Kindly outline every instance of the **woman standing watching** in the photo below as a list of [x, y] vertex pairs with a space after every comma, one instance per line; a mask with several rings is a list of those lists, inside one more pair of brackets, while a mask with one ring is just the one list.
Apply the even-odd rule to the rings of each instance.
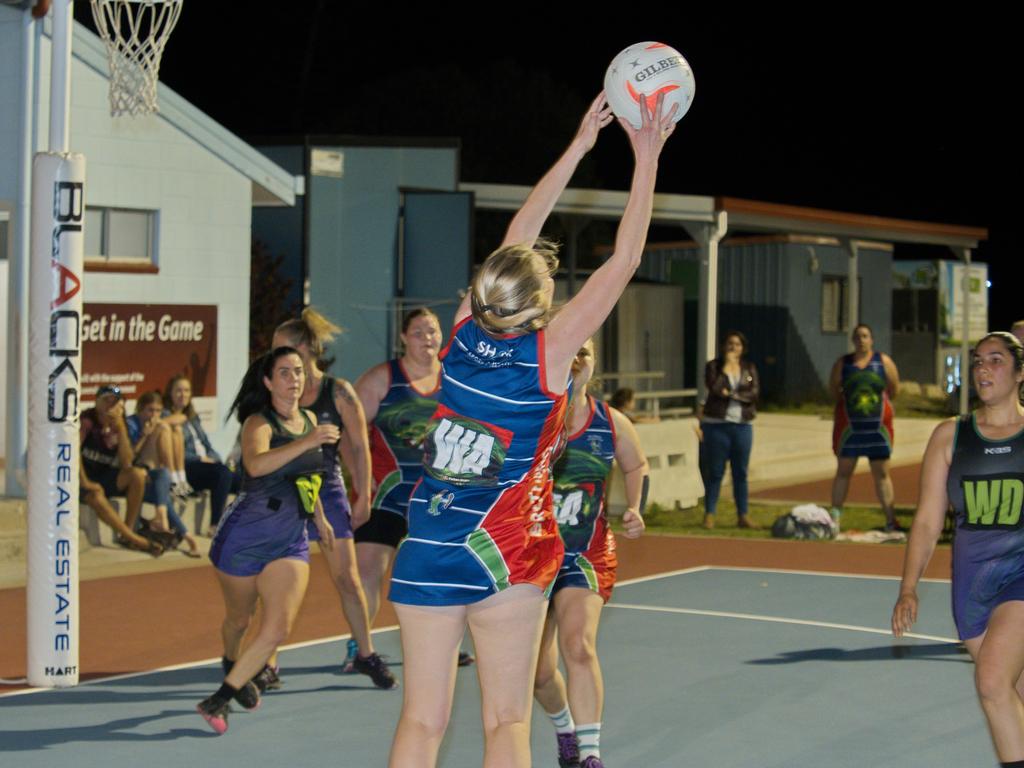
[[740, 528], [758, 528], [749, 518], [747, 472], [752, 446], [752, 421], [756, 415], [756, 406], [759, 395], [759, 380], [756, 366], [744, 358], [748, 346], [746, 337], [738, 331], [730, 331], [726, 335], [718, 357], [708, 362], [705, 371], [706, 398], [700, 418], [700, 436], [702, 445], [705, 491], [705, 513], [703, 527], [709, 529], [714, 528], [717, 505], [727, 460], [731, 469], [734, 499]]
[[1001, 766], [1024, 768], [1024, 704], [1021, 679], [1024, 672], [1024, 531], [1021, 514], [1024, 500], [1024, 409], [1018, 399], [1024, 375], [1024, 350], [1012, 333], [992, 332], [980, 341], [973, 354], [973, 378], [981, 407], [973, 414], [941, 423], [931, 436], [922, 464], [920, 499], [909, 537], [899, 597], [892, 613], [892, 629], [897, 638], [910, 630], [918, 614], [917, 585], [934, 550], [950, 505], [956, 514], [952, 570], [952, 607], [958, 635], [975, 662], [975, 686]]
[[557, 260], [552, 249], [538, 243], [539, 232], [578, 164], [613, 117], [601, 94], [592, 104], [569, 148], [535, 187], [511, 223], [502, 246], [486, 259], [457, 313], [453, 337], [443, 355], [442, 394], [425, 443], [424, 474], [409, 503], [409, 533], [395, 557], [390, 595], [401, 624], [406, 689], [390, 759], [392, 767], [434, 766], [450, 714], [459, 643], [468, 623], [477, 652], [485, 744], [483, 766], [530, 766], [529, 729], [533, 683], [548, 589], [558, 571], [563, 550], [552, 512], [550, 464], [562, 440], [570, 367], [579, 349], [606, 319], [640, 262], [651, 215], [659, 154], [674, 125], [660, 95], [652, 116], [642, 99], [642, 125], [638, 131], [622, 120], [636, 159], [630, 195], [617, 235], [614, 253], [555, 317], [550, 316]]
[[[300, 319], [286, 321], [275, 330], [273, 345], [286, 344], [295, 348], [303, 361], [306, 381], [299, 404], [314, 411], [320, 423], [333, 423], [340, 431], [340, 440], [323, 446], [323, 485], [321, 497], [325, 513], [334, 530], [335, 540], [333, 547], [322, 548], [324, 558], [358, 649], [352, 664], [355, 671], [368, 675], [377, 687], [388, 689], [396, 687], [397, 682], [384, 661], [374, 650], [366, 600], [356, 564], [353, 530], [365, 523], [369, 516], [370, 488], [370, 459], [365, 418], [362, 407], [351, 384], [347, 380], [326, 375], [324, 371], [333, 362], [326, 358], [326, 347], [341, 330], [316, 310], [307, 307]], [[351, 474], [357, 496], [354, 507], [350, 507], [342, 471], [342, 457]], [[316, 529], [309, 527], [310, 540], [318, 540]]]
[[[603, 680], [597, 653], [597, 633], [602, 607], [611, 597], [617, 565], [615, 541], [606, 519], [607, 484], [614, 459], [624, 474], [627, 508], [622, 519], [624, 536], [637, 539], [645, 529], [643, 516], [649, 469], [634, 426], [624, 414], [591, 397], [586, 390], [594, 372], [594, 344], [589, 340], [578, 352], [572, 367], [573, 395], [567, 419], [567, 448], [554, 467], [554, 500], [559, 531], [565, 547], [565, 556], [552, 589], [552, 599], [543, 630], [534, 694], [556, 729], [559, 765], [604, 768], [600, 756], [600, 734], [604, 695]], [[559, 646], [568, 676], [568, 689], [558, 666]]]
[[830, 389], [836, 399], [832, 449], [837, 457], [837, 470], [831, 492], [832, 516], [838, 525], [848, 491], [850, 479], [860, 456], [868, 457], [877, 495], [885, 515], [885, 529], [889, 531], [900, 530], [894, 515], [894, 493], [888, 465], [894, 440], [893, 423], [894, 414], [891, 400], [898, 394], [899, 378], [897, 369], [890, 356], [874, 351], [872, 329], [864, 323], [855, 327], [851, 337], [856, 351], [838, 358], [831, 370]]
[[[296, 349], [281, 346], [250, 365], [232, 407], [242, 424], [243, 479], [241, 492], [219, 524], [210, 552], [224, 598], [226, 613], [222, 628], [225, 676], [222, 687], [198, 704], [197, 710], [219, 735], [228, 729], [229, 702], [233, 699], [249, 710], [259, 706], [259, 695], [251, 679], [261, 671], [273, 652], [289, 635], [307, 586], [309, 550], [305, 521], [314, 520], [324, 548], [331, 548], [334, 534], [318, 498], [323, 460], [321, 446], [337, 442], [340, 433], [334, 424], [317, 425], [316, 415], [298, 406], [305, 382], [304, 364]], [[257, 597], [263, 606], [260, 628], [241, 654], [241, 642], [255, 609]]]

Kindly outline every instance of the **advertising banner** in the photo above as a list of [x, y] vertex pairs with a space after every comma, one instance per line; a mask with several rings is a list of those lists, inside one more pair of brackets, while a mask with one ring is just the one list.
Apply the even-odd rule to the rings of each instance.
[[133, 402], [144, 392], [155, 390], [163, 391], [172, 377], [183, 375], [191, 381], [193, 404], [208, 429], [216, 422], [217, 326], [217, 305], [128, 304], [85, 303], [82, 324], [83, 359], [82, 399], [93, 402], [98, 387], [108, 385], [118, 386], [127, 402], [128, 413], [133, 413]]

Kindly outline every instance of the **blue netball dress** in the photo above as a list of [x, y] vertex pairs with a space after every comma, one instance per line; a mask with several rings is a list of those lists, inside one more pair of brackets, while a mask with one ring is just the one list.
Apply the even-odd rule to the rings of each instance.
[[587, 396], [590, 415], [584, 427], [569, 437], [565, 452], [554, 466], [554, 501], [558, 525], [565, 549], [565, 555], [553, 588], [552, 593], [566, 587], [578, 587], [595, 591], [607, 602], [614, 586], [617, 563], [615, 541], [607, 522], [605, 506], [607, 482], [615, 455], [615, 434], [609, 405]]
[[974, 414], [958, 419], [947, 483], [948, 499], [956, 514], [956, 529], [953, 545], [952, 607], [959, 638], [963, 640], [978, 636], [985, 630], [992, 612], [1001, 603], [1012, 600], [1024, 600], [1024, 525], [1022, 521], [1022, 504], [1024, 500], [1024, 430], [1003, 440], [991, 440], [979, 434]]
[[[320, 493], [326, 519], [331, 523], [336, 538], [351, 538], [353, 534], [351, 522], [351, 510], [338, 453], [338, 441], [321, 446], [323, 458], [323, 482]], [[317, 399], [308, 408], [317, 415], [318, 424], [331, 423], [343, 431], [343, 424], [334, 401], [335, 381], [333, 377], [324, 376]], [[310, 541], [320, 541], [319, 532], [312, 520], [307, 520], [307, 533]]]
[[876, 351], [863, 369], [854, 365], [854, 354], [844, 355], [841, 373], [842, 394], [836, 405], [833, 435], [833, 448], [835, 455], [845, 457], [865, 456], [871, 459], [887, 459], [891, 455], [894, 435], [893, 428], [894, 413], [887, 391], [887, 379], [881, 354]]
[[444, 605], [473, 603], [515, 584], [529, 583], [548, 590], [561, 563], [563, 549], [552, 510], [551, 462], [564, 437], [564, 417], [568, 393], [555, 394], [547, 390], [544, 362], [544, 331], [524, 335], [490, 336], [468, 318], [458, 325], [441, 357], [443, 364], [440, 402], [432, 418], [424, 446], [423, 475], [409, 502], [409, 535], [402, 542], [395, 559], [390, 594], [393, 602], [422, 605]]
[[422, 475], [424, 441], [430, 426], [431, 418], [436, 410], [440, 393], [440, 382], [431, 392], [419, 392], [411, 382], [399, 360], [390, 360], [389, 365], [389, 388], [380, 403], [370, 431], [370, 443], [374, 480], [377, 487], [372, 504], [372, 508], [406, 519], [411, 492]]
[[[244, 471], [240, 493], [224, 514], [217, 528], [210, 551], [210, 559], [219, 570], [234, 576], [250, 576], [259, 574], [267, 564], [275, 560], [290, 558], [308, 561], [309, 551], [305, 516], [299, 494], [299, 486], [304, 479], [320, 473], [323, 465], [323, 453], [317, 448], [305, 452], [275, 471], [259, 477], [253, 477]], [[303, 434], [293, 434], [285, 429], [274, 412], [268, 408], [260, 412], [272, 429], [270, 448], [277, 448], [304, 437], [314, 426], [306, 412], [302, 411], [305, 422]]]

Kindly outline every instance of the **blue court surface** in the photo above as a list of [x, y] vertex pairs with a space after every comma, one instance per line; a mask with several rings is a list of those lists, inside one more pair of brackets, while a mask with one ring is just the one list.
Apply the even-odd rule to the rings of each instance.
[[[887, 578], [721, 568], [701, 568], [620, 584], [603, 616], [599, 645], [607, 690], [601, 754], [609, 767], [779, 768], [984, 766], [996, 763], [972, 687], [973, 667], [954, 639], [947, 582], [921, 583], [921, 616], [914, 637], [894, 641], [887, 628], [898, 582]], [[286, 687], [266, 696], [260, 711], [233, 713], [228, 734], [216, 737], [194, 711], [195, 704], [220, 684], [219, 664], [214, 660], [56, 691], [31, 691], [0, 696], [0, 764], [20, 767], [73, 765], [79, 768], [215, 766], [384, 766], [402, 693], [375, 690], [366, 677], [337, 674], [342, 643], [335, 639], [289, 648], [281, 658]], [[439, 765], [456, 768], [481, 765], [482, 744], [475, 673], [472, 667], [459, 670], [454, 713]], [[533, 726], [533, 766], [556, 766], [551, 726], [535, 706]], [[383, 629], [375, 641], [401, 674], [398, 632]]]

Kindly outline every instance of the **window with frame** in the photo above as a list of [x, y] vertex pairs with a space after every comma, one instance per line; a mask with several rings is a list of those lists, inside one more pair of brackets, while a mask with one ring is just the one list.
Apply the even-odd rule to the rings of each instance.
[[[848, 297], [849, 281], [847, 276], [827, 276], [822, 276], [821, 303], [821, 329], [823, 333], [845, 333], [851, 330], [848, 307], [849, 303]], [[858, 294], [857, 317], [863, 319], [863, 279], [858, 276]]]
[[826, 333], [833, 332], [845, 332], [848, 325], [848, 279], [844, 277], [832, 276], [823, 276], [821, 291], [821, 330]]
[[155, 239], [156, 235], [157, 211], [147, 210], [86, 206], [84, 253], [87, 271], [138, 271], [157, 272]]
[[10, 229], [8, 217], [8, 213], [4, 210], [0, 210], [0, 260], [7, 260], [8, 256], [8, 244]]

